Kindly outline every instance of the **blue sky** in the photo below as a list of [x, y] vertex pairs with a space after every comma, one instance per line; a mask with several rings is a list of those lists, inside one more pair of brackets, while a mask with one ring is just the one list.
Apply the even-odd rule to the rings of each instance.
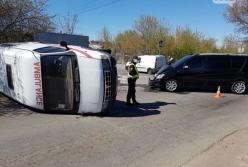
[[[50, 0], [48, 6], [48, 10], [51, 14], [55, 14], [58, 16], [65, 16], [69, 10], [70, 13], [80, 13], [79, 22], [76, 32], [78, 34], [88, 35], [91, 40], [97, 39], [100, 31], [105, 26], [111, 31], [113, 35], [133, 27], [135, 21], [142, 15], [152, 15], [162, 20], [170, 26], [172, 30], [178, 25], [185, 27], [186, 26], [203, 33], [207, 37], [212, 37], [218, 40], [216, 44], [220, 45], [224, 37], [229, 34], [235, 33], [235, 26], [227, 22], [223, 15], [228, 5], [214, 4], [212, 0]], [[106, 5], [104, 4], [115, 1], [116, 2], [110, 5]], [[104, 5], [106, 6], [101, 8], [97, 7]], [[89, 8], [91, 11], [85, 13]]]

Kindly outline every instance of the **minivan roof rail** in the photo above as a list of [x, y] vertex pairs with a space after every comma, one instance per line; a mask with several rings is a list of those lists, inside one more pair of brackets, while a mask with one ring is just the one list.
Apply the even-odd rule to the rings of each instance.
[[224, 55], [229, 56], [230, 54], [230, 56], [234, 55], [243, 56], [248, 56], [247, 54], [240, 54], [236, 53], [238, 54], [230, 53], [199, 53], [201, 54], [196, 54], [194, 55], [202, 56], [215, 55]]

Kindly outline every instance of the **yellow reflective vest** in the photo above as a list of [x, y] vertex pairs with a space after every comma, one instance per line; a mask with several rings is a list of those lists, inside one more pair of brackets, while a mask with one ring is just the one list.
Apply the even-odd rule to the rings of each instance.
[[128, 68], [128, 78], [137, 79], [135, 80], [139, 79], [139, 73], [137, 67], [132, 63], [131, 63]]

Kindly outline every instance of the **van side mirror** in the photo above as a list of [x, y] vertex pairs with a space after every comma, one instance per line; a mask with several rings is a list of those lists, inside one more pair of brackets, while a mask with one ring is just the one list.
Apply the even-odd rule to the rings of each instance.
[[173, 63], [174, 63], [175, 59], [169, 56], [167, 60], [167, 63], [165, 64], [170, 65]]

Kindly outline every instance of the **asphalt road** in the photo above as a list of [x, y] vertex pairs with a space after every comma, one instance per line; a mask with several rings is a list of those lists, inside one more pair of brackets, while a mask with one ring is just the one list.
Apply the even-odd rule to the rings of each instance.
[[81, 166], [86, 167], [127, 167], [162, 167], [197, 166], [193, 162], [197, 159], [210, 151], [223, 140], [233, 135], [237, 132], [248, 128], [247, 95], [224, 94], [225, 98], [217, 100], [213, 98], [214, 93], [206, 92], [189, 92], [171, 93], [156, 91], [149, 91], [146, 85], [148, 76], [142, 73], [137, 89], [137, 98], [142, 105], [136, 106], [126, 106], [125, 102], [127, 87], [125, 80], [125, 71], [121, 71], [121, 80], [116, 104], [112, 112], [104, 117], [94, 116], [81, 117], [80, 115], [41, 113], [34, 112], [24, 108], [3, 97], [0, 97], [0, 167], [24, 167], [28, 166], [39, 167], [77, 167]]

